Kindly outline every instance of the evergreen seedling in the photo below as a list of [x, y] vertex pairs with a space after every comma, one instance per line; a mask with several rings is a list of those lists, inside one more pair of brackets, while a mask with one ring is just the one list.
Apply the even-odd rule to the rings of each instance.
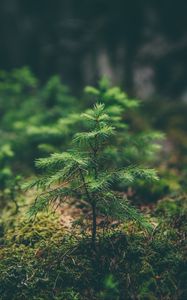
[[140, 178], [146, 181], [158, 180], [156, 173], [153, 169], [143, 168], [133, 165], [123, 166], [119, 169], [113, 160], [110, 163], [110, 149], [117, 145], [118, 129], [113, 126], [113, 119], [105, 110], [104, 104], [96, 104], [93, 109], [89, 110], [80, 117], [84, 119], [87, 130], [74, 135], [71, 151], [59, 153], [55, 153], [46, 158], [37, 159], [36, 163], [36, 167], [44, 171], [43, 175], [28, 185], [31, 188], [35, 186], [40, 190], [35, 202], [31, 209], [31, 214], [34, 215], [39, 211], [43, 209], [52, 203], [60, 202], [64, 202], [73, 197], [78, 201], [80, 198], [87, 202], [92, 211], [92, 239], [93, 245], [95, 245], [97, 232], [97, 225], [96, 221], [98, 214], [109, 215], [116, 219], [122, 220], [130, 218], [138, 222], [149, 230], [150, 226], [139, 212], [129, 204], [125, 196], [117, 191], [113, 190], [115, 185], [122, 181], [130, 185]]

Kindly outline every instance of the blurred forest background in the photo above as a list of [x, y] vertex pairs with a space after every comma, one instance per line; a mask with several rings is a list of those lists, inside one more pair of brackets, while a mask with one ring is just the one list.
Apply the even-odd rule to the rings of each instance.
[[187, 101], [187, 88], [186, 84], [187, 70], [187, 4], [185, 0], [167, 0], [163, 1], [159, 0], [118, 0], [114, 1], [104, 0], [84, 0], [80, 1], [74, 0], [57, 1], [45, 0], [34, 1], [12, 0], [0, 0], [0, 35], [1, 39], [0, 56], [0, 68], [7, 70], [25, 65], [30, 66], [33, 72], [44, 81], [52, 75], [57, 73], [62, 76], [63, 82], [71, 86], [76, 92], [80, 91], [85, 84], [94, 84], [98, 77], [104, 74], [109, 75], [114, 83], [122, 84], [128, 93], [144, 99], [149, 98], [153, 99], [158, 98], [164, 101]]
[[177, 147], [175, 151], [185, 155], [187, 148], [185, 138], [187, 131], [187, 86], [186, 82], [187, 72], [187, 4], [185, 0], [176, 1], [144, 0], [118, 0], [114, 1], [104, 0], [86, 0], [78, 1], [74, 0], [62, 1], [58, 0], [54, 1], [46, 0], [33, 1], [13, 0], [1, 0], [0, 5], [0, 69], [9, 71], [13, 69], [28, 66], [41, 83], [45, 84], [52, 75], [58, 74], [61, 78], [63, 83], [70, 87], [73, 95], [78, 97], [82, 96], [82, 90], [85, 85], [95, 85], [100, 77], [106, 74], [114, 84], [120, 85], [132, 97], [137, 97], [144, 100], [143, 116], [157, 129], [165, 131], [172, 142]]

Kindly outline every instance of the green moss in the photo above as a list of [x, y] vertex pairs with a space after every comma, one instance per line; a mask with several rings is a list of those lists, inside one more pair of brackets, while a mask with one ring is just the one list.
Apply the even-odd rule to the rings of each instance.
[[185, 282], [187, 278], [186, 270], [187, 262], [185, 253], [186, 241], [181, 242], [181, 237], [186, 230], [185, 226], [180, 228], [168, 225], [173, 221], [169, 218], [156, 229], [153, 236], [143, 234], [141, 230], [131, 222], [125, 226], [115, 230], [104, 235], [100, 234], [96, 247], [96, 252], [92, 250], [90, 238], [78, 236], [74, 230], [71, 235], [62, 229], [57, 216], [50, 216], [41, 213], [35, 222], [27, 222], [23, 219], [17, 219], [9, 229], [5, 230], [3, 238], [4, 243], [0, 248], [0, 295], [2, 300], [33, 299], [53, 299], [57, 300], [62, 299], [68, 300], [105, 299], [136, 299], [182, 299], [179, 295], [185, 295]]

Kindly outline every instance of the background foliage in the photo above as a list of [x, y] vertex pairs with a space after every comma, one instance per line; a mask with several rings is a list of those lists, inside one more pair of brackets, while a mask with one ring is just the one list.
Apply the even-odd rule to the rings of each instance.
[[187, 51], [186, 32], [187, 28], [186, 13], [187, 4], [185, 0], [181, 0], [179, 4], [177, 0], [168, 1], [152, 0], [146, 1], [132, 0], [119, 0], [115, 2], [111, 0], [83, 0], [79, 2], [75, 0], [56, 0], [55, 4], [50, 0], [29, 1], [17, 0], [1, 0], [0, 7], [0, 35], [1, 39], [0, 60], [0, 68], [7, 70], [28, 64], [41, 80], [47, 80], [51, 75], [56, 74], [62, 75], [65, 83], [74, 87], [75, 91], [80, 91], [85, 84], [95, 84], [98, 77], [105, 73], [111, 76], [114, 83], [121, 84], [125, 86], [128, 93], [145, 98], [154, 98], [166, 101], [171, 99], [175, 101], [185, 99], [186, 87], [186, 77]]

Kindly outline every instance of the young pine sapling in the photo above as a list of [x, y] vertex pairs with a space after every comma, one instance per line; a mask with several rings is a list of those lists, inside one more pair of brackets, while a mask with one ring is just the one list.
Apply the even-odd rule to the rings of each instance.
[[78, 200], [83, 199], [90, 206], [92, 213], [92, 239], [93, 245], [95, 245], [97, 232], [97, 225], [96, 221], [98, 214], [109, 215], [116, 219], [122, 220], [130, 218], [136, 221], [148, 229], [151, 227], [139, 212], [129, 204], [125, 196], [114, 189], [115, 185], [122, 181], [128, 185], [133, 183], [140, 178], [146, 181], [151, 181], [159, 179], [153, 169], [143, 168], [133, 165], [126, 166], [118, 168], [114, 161], [110, 161], [110, 147], [117, 145], [118, 131], [113, 125], [113, 119], [105, 111], [104, 104], [96, 104], [93, 109], [89, 110], [80, 117], [83, 118], [88, 131], [78, 133], [74, 136], [71, 151], [60, 153], [55, 153], [48, 157], [37, 159], [36, 164], [36, 168], [43, 169], [44, 174], [27, 186], [31, 188], [36, 186], [40, 191], [33, 206], [31, 208], [31, 214], [34, 215], [38, 212], [54, 202], [64, 202], [73, 197]]

